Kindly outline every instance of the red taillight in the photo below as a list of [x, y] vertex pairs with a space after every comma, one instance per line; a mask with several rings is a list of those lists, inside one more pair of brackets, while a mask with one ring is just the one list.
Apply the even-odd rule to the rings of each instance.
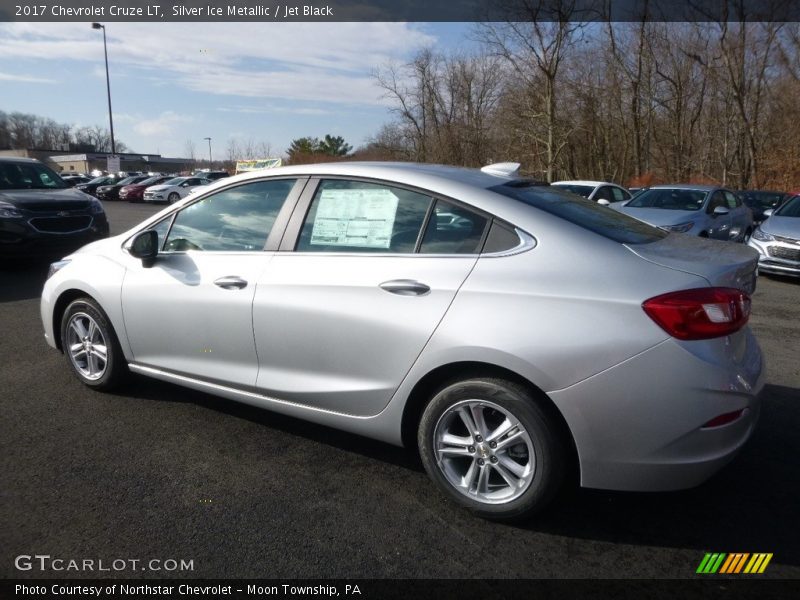
[[741, 409], [736, 411], [731, 412], [720, 415], [709, 421], [702, 426], [702, 428], [713, 428], [722, 426], [733, 422], [740, 418], [744, 412], [745, 409]]
[[715, 338], [731, 334], [742, 328], [749, 319], [751, 302], [749, 295], [740, 290], [731, 288], [699, 288], [669, 293], [652, 298], [644, 302], [642, 306], [646, 313], [671, 336], [683, 340], [695, 340]]

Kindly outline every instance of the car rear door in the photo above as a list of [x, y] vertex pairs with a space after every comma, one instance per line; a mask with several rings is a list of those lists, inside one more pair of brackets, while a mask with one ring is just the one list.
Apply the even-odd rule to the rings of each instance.
[[364, 416], [382, 411], [445, 314], [455, 295], [476, 263], [489, 218], [462, 206], [433, 198], [430, 194], [389, 184], [340, 178], [312, 179], [296, 209], [280, 248], [259, 278], [253, 305], [254, 334], [260, 366], [256, 385], [260, 394], [335, 412]]
[[305, 180], [283, 178], [250, 182], [225, 188], [190, 204], [152, 227], [159, 233], [161, 252], [152, 266], [146, 267], [138, 260], [128, 256], [128, 265], [122, 288], [122, 303], [126, 333], [136, 364], [196, 378], [251, 389], [255, 383], [258, 367], [252, 324], [252, 304], [258, 279], [271, 259], [291, 210], [299, 195]]

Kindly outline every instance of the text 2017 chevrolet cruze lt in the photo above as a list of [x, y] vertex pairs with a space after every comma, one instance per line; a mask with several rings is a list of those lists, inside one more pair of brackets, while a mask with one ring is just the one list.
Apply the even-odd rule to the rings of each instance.
[[53, 265], [42, 294], [41, 313], [48, 343], [64, 352], [72, 371], [88, 386], [104, 390], [118, 384], [131, 371], [418, 450], [431, 477], [450, 498], [484, 516], [499, 519], [522, 517], [543, 507], [575, 469], [583, 486], [623, 490], [671, 490], [699, 484], [731, 459], [749, 437], [756, 423], [763, 380], [762, 352], [747, 325], [758, 254], [751, 248], [671, 234], [587, 200], [519, 178], [509, 164], [474, 170], [412, 164], [342, 163], [281, 168], [225, 179], [165, 210], [124, 234], [89, 246]]

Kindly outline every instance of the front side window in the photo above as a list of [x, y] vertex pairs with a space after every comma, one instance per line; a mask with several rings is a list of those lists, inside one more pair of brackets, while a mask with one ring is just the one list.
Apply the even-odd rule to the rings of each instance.
[[727, 203], [723, 194], [721, 191], [715, 191], [709, 203], [707, 210], [708, 214], [712, 214], [714, 210], [718, 207], [727, 207]]
[[613, 201], [617, 202], [626, 200], [631, 197], [629, 193], [622, 189], [617, 187], [612, 187], [611, 189], [614, 196]]
[[205, 251], [262, 251], [279, 212], [296, 181], [285, 179], [249, 183], [221, 191], [183, 208], [176, 216], [164, 249], [168, 251], [200, 250]]
[[608, 201], [612, 202], [614, 199], [612, 195], [611, 188], [610, 186], [601, 186], [593, 198], [595, 201], [603, 199]]
[[734, 194], [726, 190], [724, 193], [727, 205], [730, 209], [734, 209], [740, 206], [740, 202]]
[[296, 251], [307, 252], [413, 253], [427, 212], [432, 201], [429, 196], [400, 188], [375, 183], [341, 180], [323, 180], [319, 184], [300, 233]]
[[173, 219], [173, 215], [171, 215], [167, 218], [162, 220], [148, 228], [150, 230], [156, 231], [158, 238], [158, 242], [157, 246], [159, 251], [163, 248], [166, 237], [169, 230], [169, 227]]

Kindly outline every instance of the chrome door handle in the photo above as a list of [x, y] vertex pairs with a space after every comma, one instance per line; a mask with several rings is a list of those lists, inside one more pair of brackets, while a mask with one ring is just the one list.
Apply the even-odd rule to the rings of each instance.
[[214, 284], [219, 287], [230, 290], [233, 289], [242, 289], [249, 285], [247, 281], [239, 277], [235, 276], [224, 276], [226, 277], [221, 277], [215, 280]]
[[384, 282], [379, 285], [380, 288], [390, 293], [405, 296], [420, 296], [428, 294], [430, 291], [430, 287], [417, 281], [408, 279], [399, 279]]

